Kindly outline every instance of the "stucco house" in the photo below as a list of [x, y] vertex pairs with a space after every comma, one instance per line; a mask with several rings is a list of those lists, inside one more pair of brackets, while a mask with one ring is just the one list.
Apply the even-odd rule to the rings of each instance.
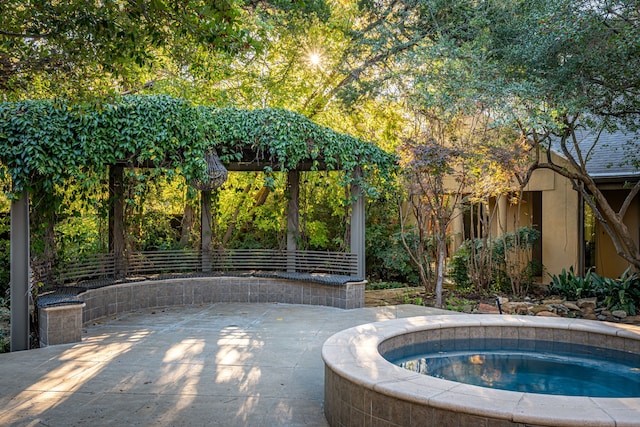
[[[541, 238], [531, 257], [543, 265], [541, 281], [547, 282], [549, 275], [555, 275], [572, 266], [576, 272], [583, 272], [592, 267], [600, 276], [617, 277], [630, 265], [623, 258], [617, 255], [612, 241], [579, 192], [574, 189], [570, 180], [548, 169], [537, 169], [524, 190], [522, 203], [518, 206], [513, 205], [503, 196], [491, 201], [489, 209], [497, 209], [491, 223], [491, 236], [522, 226], [532, 226], [541, 232]], [[630, 191], [630, 184], [635, 184], [640, 178], [640, 134], [617, 132], [596, 134], [583, 131], [577, 134], [581, 153], [585, 156], [588, 171], [614, 209], [618, 211]], [[631, 231], [636, 244], [640, 244], [640, 195], [636, 195], [624, 216], [623, 221]], [[464, 215], [458, 215], [451, 226], [453, 250], [460, 244], [466, 229]], [[551, 155], [554, 163], [568, 165], [558, 144], [552, 144]]]

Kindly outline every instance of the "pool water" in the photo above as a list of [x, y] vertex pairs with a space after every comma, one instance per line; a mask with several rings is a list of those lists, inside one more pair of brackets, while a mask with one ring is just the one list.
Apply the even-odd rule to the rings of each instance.
[[[461, 345], [451, 343], [448, 350], [441, 348], [437, 351], [424, 351], [398, 356], [408, 351], [394, 351], [395, 355], [384, 355], [388, 360], [406, 369], [439, 378], [474, 385], [512, 391], [557, 395], [603, 397], [617, 398], [624, 397], [640, 397], [640, 356], [621, 352], [609, 352], [603, 353], [603, 349], [587, 346], [555, 348], [553, 351], [536, 349], [524, 350], [518, 348], [493, 350], [484, 348], [455, 349]], [[554, 343], [537, 347], [557, 347]]]

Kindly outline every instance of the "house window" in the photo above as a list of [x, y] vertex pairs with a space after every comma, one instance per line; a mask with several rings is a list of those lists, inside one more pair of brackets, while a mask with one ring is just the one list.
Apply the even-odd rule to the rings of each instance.
[[584, 259], [585, 273], [590, 269], [595, 270], [596, 266], [596, 218], [591, 208], [587, 203], [583, 202], [584, 218], [583, 231], [584, 229]]

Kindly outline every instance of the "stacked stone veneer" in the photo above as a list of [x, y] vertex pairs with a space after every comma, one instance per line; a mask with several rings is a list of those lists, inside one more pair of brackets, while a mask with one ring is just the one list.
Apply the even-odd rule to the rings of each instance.
[[82, 322], [87, 323], [100, 318], [139, 309], [160, 307], [227, 302], [261, 303], [274, 302], [296, 304], [321, 305], [345, 309], [362, 308], [364, 304], [365, 281], [342, 284], [328, 284], [272, 278], [244, 277], [205, 277], [146, 281], [129, 283], [88, 290], [78, 296], [85, 304], [82, 315]]
[[39, 338], [41, 347], [53, 345], [77, 342], [81, 341], [83, 317], [83, 310], [86, 304], [68, 304], [64, 305], [56, 305], [49, 307], [38, 307], [39, 323]]

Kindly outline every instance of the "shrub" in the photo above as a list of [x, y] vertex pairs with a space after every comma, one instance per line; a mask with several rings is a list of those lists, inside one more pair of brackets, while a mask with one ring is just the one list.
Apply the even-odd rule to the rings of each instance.
[[576, 300], [580, 298], [596, 297], [601, 305], [606, 308], [612, 310], [623, 310], [632, 315], [636, 315], [636, 308], [640, 306], [640, 276], [636, 273], [630, 274], [628, 269], [617, 279], [603, 277], [598, 275], [590, 270], [582, 277], [576, 275], [573, 270], [571, 266], [568, 272], [565, 269], [558, 275], [553, 276], [548, 290], [552, 293], [558, 294], [569, 299]]
[[538, 268], [535, 262], [531, 261], [529, 252], [539, 237], [539, 231], [529, 227], [522, 227], [514, 232], [506, 233], [498, 239], [478, 239], [465, 241], [458, 250], [451, 258], [449, 276], [460, 290], [473, 286], [482, 289], [487, 289], [491, 287], [501, 292], [511, 292], [516, 295], [525, 293], [532, 281]]

